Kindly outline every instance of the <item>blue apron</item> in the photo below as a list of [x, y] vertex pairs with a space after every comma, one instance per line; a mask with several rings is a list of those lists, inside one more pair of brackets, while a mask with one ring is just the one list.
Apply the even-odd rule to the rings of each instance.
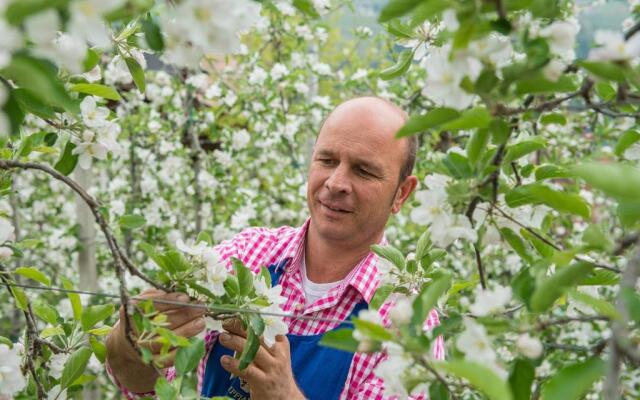
[[[319, 342], [324, 334], [312, 335], [302, 335], [286, 334], [290, 344], [292, 369], [296, 383], [307, 399], [312, 400], [327, 400], [338, 399], [343, 390], [350, 368], [354, 353], [320, 346]], [[250, 399], [249, 390], [245, 388], [238, 377], [230, 378], [230, 373], [223, 369], [220, 363], [220, 358], [224, 355], [233, 356], [233, 351], [221, 345], [216, 340], [208, 359], [203, 380], [202, 395], [207, 397], [224, 396], [239, 400]], [[277, 285], [287, 263], [291, 259], [285, 259], [281, 263], [272, 265], [268, 268], [271, 275], [272, 285]], [[348, 317], [357, 316], [360, 311], [368, 308], [367, 302], [362, 299], [354, 308]], [[343, 322], [336, 329], [351, 327]]]

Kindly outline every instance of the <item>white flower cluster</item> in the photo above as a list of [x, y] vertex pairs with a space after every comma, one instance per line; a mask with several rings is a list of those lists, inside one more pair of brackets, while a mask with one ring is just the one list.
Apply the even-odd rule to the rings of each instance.
[[476, 316], [485, 316], [496, 313], [503, 310], [506, 305], [508, 304], [512, 297], [512, 291], [510, 287], [504, 287], [497, 284], [493, 289], [481, 290], [477, 295], [474, 303], [470, 307], [470, 311]]
[[[386, 357], [374, 369], [374, 374], [384, 381], [384, 393], [385, 397], [396, 397], [400, 399], [407, 399], [409, 395], [415, 395], [428, 392], [427, 383], [424, 382], [424, 372], [415, 365], [410, 354], [405, 352], [399, 344], [391, 342], [384, 343]], [[408, 392], [406, 383], [413, 382], [423, 382], [413, 387], [412, 392]]]
[[161, 29], [164, 33], [165, 50], [163, 58], [169, 63], [181, 66], [196, 66], [203, 56], [229, 54], [238, 51], [241, 45], [239, 35], [257, 22], [260, 16], [260, 6], [257, 2], [246, 0], [186, 0], [181, 2], [174, 8], [168, 8], [160, 15], [160, 23]]
[[440, 247], [444, 248], [453, 243], [456, 239], [463, 238], [473, 242], [477, 241], [477, 234], [467, 217], [461, 214], [454, 214], [448, 202], [448, 196], [446, 190], [448, 184], [450, 180], [448, 176], [437, 174], [427, 175], [424, 181], [428, 189], [416, 192], [416, 198], [421, 204], [411, 211], [411, 220], [417, 224], [426, 225], [430, 225], [430, 233], [433, 243]]
[[464, 322], [465, 329], [456, 339], [456, 347], [465, 354], [465, 360], [473, 361], [490, 368], [496, 372], [502, 379], [506, 379], [507, 373], [497, 362], [497, 355], [487, 334], [485, 327], [471, 318], [465, 317]]
[[81, 168], [86, 169], [90, 168], [94, 158], [101, 160], [106, 159], [108, 152], [117, 153], [121, 152], [121, 147], [116, 140], [121, 131], [121, 127], [116, 121], [108, 119], [110, 112], [106, 107], [98, 106], [96, 100], [93, 96], [86, 96], [80, 104], [82, 120], [86, 127], [83, 131], [80, 137], [73, 136], [71, 140], [76, 146], [72, 153], [79, 155], [79, 164]]
[[9, 241], [15, 240], [14, 227], [8, 220], [4, 218], [0, 218], [0, 260], [5, 260], [9, 258], [14, 254], [11, 248], [4, 246], [5, 243]]
[[21, 357], [20, 358], [21, 346], [18, 344], [14, 344], [12, 348], [5, 344], [0, 344], [0, 395], [6, 395], [11, 397], [16, 393], [22, 390], [26, 385], [26, 379], [22, 374], [20, 369]]
[[640, 57], [640, 34], [635, 33], [632, 37], [625, 41], [623, 34], [619, 32], [607, 30], [597, 30], [594, 36], [595, 43], [599, 46], [590, 50], [588, 59], [598, 61], [626, 61]]
[[[203, 241], [193, 244], [186, 244], [180, 238], [176, 243], [176, 247], [181, 251], [191, 256], [193, 260], [204, 267], [197, 277], [203, 280], [202, 286], [218, 297], [225, 294], [224, 282], [230, 274], [225, 262], [215, 248]], [[281, 294], [282, 287], [279, 285], [268, 287], [265, 280], [260, 276], [254, 278], [253, 282], [256, 295], [267, 300], [268, 305], [259, 307], [259, 312], [272, 313], [282, 313], [282, 305], [287, 300]], [[275, 342], [275, 336], [288, 333], [288, 326], [280, 316], [274, 315], [260, 314], [266, 326], [263, 333], [263, 339], [268, 346], [272, 346]], [[222, 326], [220, 321], [207, 317], [205, 321], [208, 329], [222, 331]]]
[[569, 64], [575, 60], [575, 48], [576, 36], [580, 28], [577, 20], [567, 20], [565, 21], [555, 21], [539, 31], [539, 35], [547, 39], [549, 45], [550, 51], [554, 57], [550, 61], [543, 69], [543, 73], [547, 79], [554, 81], [558, 80], [567, 66]]

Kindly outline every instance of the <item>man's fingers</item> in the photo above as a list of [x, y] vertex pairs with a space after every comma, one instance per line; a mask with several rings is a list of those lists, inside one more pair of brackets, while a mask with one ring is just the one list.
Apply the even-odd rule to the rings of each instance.
[[195, 319], [202, 317], [206, 313], [206, 309], [202, 308], [188, 307], [179, 308], [163, 312], [167, 317], [168, 326], [165, 327], [168, 329], [173, 330]]
[[222, 325], [225, 330], [230, 333], [239, 336], [246, 338], [246, 332], [242, 325], [242, 321], [237, 318], [233, 318], [224, 320]]
[[259, 369], [253, 363], [248, 365], [242, 372], [239, 368], [240, 361], [230, 356], [224, 355], [220, 360], [221, 366], [227, 371], [234, 375], [246, 380], [250, 384], [264, 381], [265, 377], [264, 372]]
[[[221, 333], [219, 336], [220, 343], [225, 347], [235, 351], [241, 354], [246, 344], [246, 339], [243, 337], [231, 334], [225, 333]], [[253, 361], [259, 368], [264, 370], [268, 369], [273, 362], [273, 358], [270, 352], [262, 345], [259, 348]]]
[[[171, 293], [165, 293], [161, 291], [154, 294], [140, 295], [136, 297], [147, 300], [158, 300], [171, 302], [188, 303], [190, 299], [189, 300], [189, 296], [183, 293], [179, 293], [175, 292]], [[170, 304], [162, 302], [154, 301], [154, 306], [155, 310], [160, 311], [166, 311], [174, 309], [178, 309], [186, 306], [179, 304]]]

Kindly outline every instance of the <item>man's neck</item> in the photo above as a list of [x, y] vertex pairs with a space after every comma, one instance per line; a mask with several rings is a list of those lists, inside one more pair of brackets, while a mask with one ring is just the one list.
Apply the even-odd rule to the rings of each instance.
[[379, 242], [382, 237], [383, 233], [381, 232], [375, 237], [358, 244], [350, 243], [346, 243], [343, 241], [331, 241], [323, 240], [310, 223], [306, 236], [305, 245], [305, 255], [306, 271], [308, 279], [316, 283], [322, 283], [335, 282], [344, 279], [353, 269], [370, 251], [370, 246]]

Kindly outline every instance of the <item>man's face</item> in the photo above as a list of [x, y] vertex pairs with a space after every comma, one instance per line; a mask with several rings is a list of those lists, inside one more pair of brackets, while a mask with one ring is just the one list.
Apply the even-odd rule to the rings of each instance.
[[376, 115], [376, 110], [367, 109], [365, 113], [356, 107], [356, 110], [336, 110], [326, 122], [319, 135], [315, 145], [309, 172], [307, 199], [311, 215], [311, 228], [323, 238], [327, 240], [358, 244], [364, 241], [376, 241], [382, 233], [391, 212], [397, 212], [404, 199], [398, 203], [399, 177], [401, 167], [406, 157], [407, 142], [394, 139], [394, 134], [403, 123], [401, 115]]

